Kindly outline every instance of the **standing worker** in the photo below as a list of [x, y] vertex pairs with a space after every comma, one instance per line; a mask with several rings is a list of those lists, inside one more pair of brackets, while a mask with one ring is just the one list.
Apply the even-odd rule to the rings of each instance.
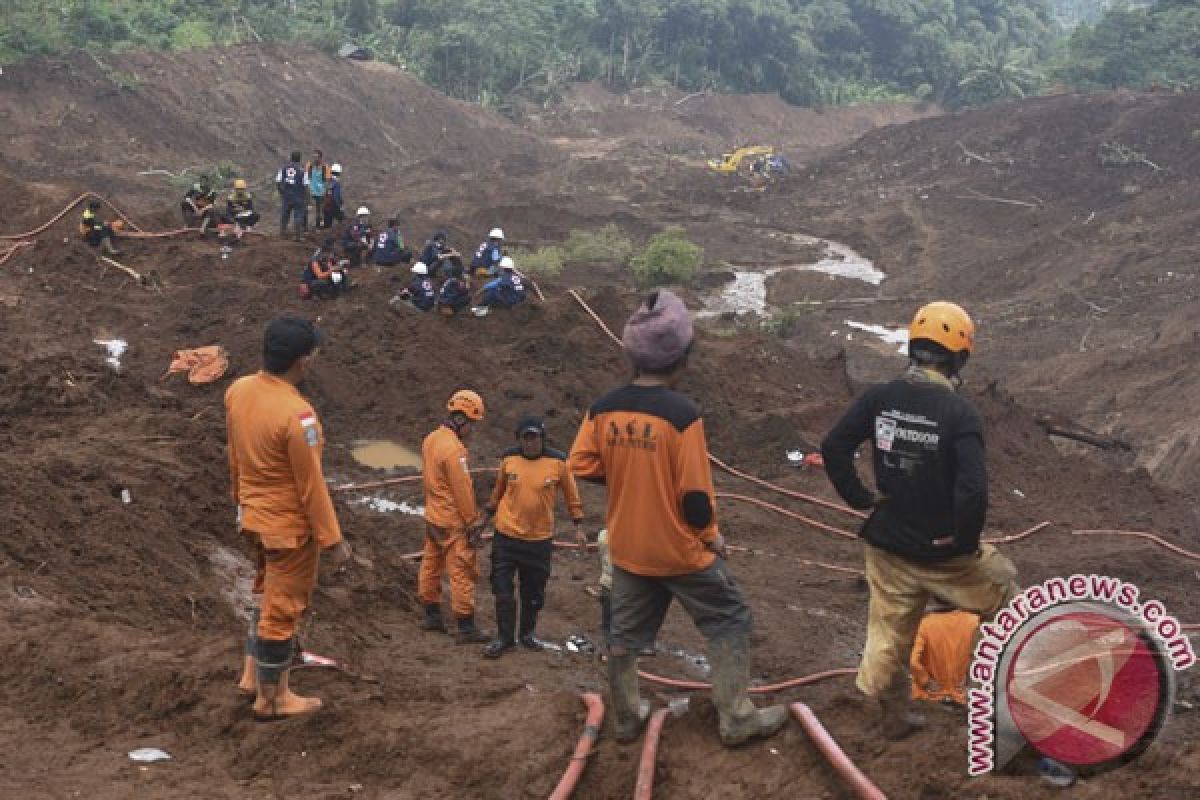
[[609, 680], [618, 742], [636, 739], [649, 715], [649, 704], [639, 697], [637, 669], [638, 651], [652, 646], [673, 598], [677, 598], [707, 640], [713, 671], [713, 700], [718, 710], [720, 739], [727, 746], [736, 746], [753, 737], [773, 735], [788, 721], [784, 706], [756, 709], [747, 692], [749, 677], [748, 639], [753, 617], [725, 561], [725, 542], [718, 530], [712, 476], [709, 468], [703, 422], [694, 401], [674, 390], [686, 369], [693, 341], [693, 325], [682, 300], [665, 289], [651, 294], [626, 323], [622, 345], [636, 372], [632, 383], [609, 393], [592, 405], [581, 425], [569, 458], [576, 476], [608, 485], [607, 527], [609, 551], [613, 567]]
[[[988, 489], [982, 419], [972, 404], [958, 394], [959, 373], [973, 350], [975, 326], [965, 311], [951, 302], [933, 302], [918, 310], [909, 328], [909, 365], [902, 377], [867, 390], [851, 406], [825, 438], [821, 449], [827, 475], [842, 498], [853, 508], [872, 511], [862, 527], [866, 575], [870, 594], [866, 642], [857, 677], [857, 688], [880, 703], [883, 735], [899, 740], [924, 724], [923, 718], [911, 712], [908, 669], [915, 636], [928, 599], [934, 594], [961, 610], [974, 612], [988, 620], [1018, 593], [1015, 566], [991, 545], [979, 543], [987, 511]], [[866, 440], [872, 440], [877, 495], [864, 485], [854, 465], [854, 452]]]
[[345, 220], [345, 215], [343, 210], [344, 204], [341, 181], [342, 167], [339, 163], [334, 163], [330, 169], [330, 179], [327, 187], [322, 211], [324, 228], [332, 228], [335, 221], [339, 224]]
[[321, 458], [324, 441], [322, 428], [311, 405], [299, 391], [323, 339], [318, 329], [308, 320], [287, 315], [271, 322], [265, 331], [263, 370], [235, 381], [226, 394], [228, 453], [233, 499], [239, 510], [240, 530], [252, 538], [258, 559], [254, 593], [261, 594], [261, 608], [254, 612], [247, 641], [244, 673], [239, 688], [246, 693], [255, 692], [254, 715], [264, 720], [314, 712], [322, 706], [319, 699], [296, 695], [288, 686], [298, 622], [308, 606], [317, 580], [320, 549], [329, 551], [334, 567], [350, 559], [350, 548], [343, 538], [322, 473]]
[[281, 236], [287, 234], [290, 221], [294, 219], [298, 233], [307, 232], [307, 194], [308, 178], [304, 168], [300, 163], [301, 151], [293, 151], [288, 162], [277, 173], [275, 183], [281, 202], [281, 223], [280, 232]]
[[489, 642], [489, 637], [475, 626], [475, 587], [479, 576], [478, 558], [483, 522], [477, 507], [465, 443], [471, 436], [474, 426], [484, 419], [485, 409], [482, 398], [473, 391], [461, 390], [454, 393], [447, 404], [447, 415], [440, 426], [426, 437], [422, 446], [424, 478], [426, 533], [423, 556], [418, 579], [418, 594], [424, 608], [422, 630], [446, 632], [446, 627], [441, 614], [442, 576], [448, 572], [451, 592], [451, 606], [457, 622], [456, 642], [460, 644]]
[[305, 164], [305, 177], [314, 209], [315, 227], [319, 228], [324, 226], [324, 208], [326, 192], [331, 180], [330, 166], [323, 162], [323, 152], [318, 149], [313, 152], [312, 160]]
[[[566, 462], [567, 454], [546, 447], [546, 433], [543, 421], [536, 416], [524, 416], [518, 423], [515, 436], [520, 444], [504, 453], [493, 492], [485, 508], [488, 520], [495, 518], [490, 580], [496, 606], [497, 636], [484, 650], [484, 657], [495, 658], [515, 647], [517, 640], [530, 651], [543, 649], [534, 634], [538, 612], [544, 606], [545, 588], [550, 576], [554, 546], [554, 511], [557, 495], [561, 493], [574, 523], [576, 542], [586, 548], [587, 540], [582, 528], [583, 507], [575, 480]], [[519, 578], [520, 622], [517, 634], [517, 605], [514, 596], [514, 577]]]

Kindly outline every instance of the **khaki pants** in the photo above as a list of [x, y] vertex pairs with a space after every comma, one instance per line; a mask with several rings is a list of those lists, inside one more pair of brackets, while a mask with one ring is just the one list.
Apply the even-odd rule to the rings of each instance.
[[869, 696], [879, 696], [903, 676], [908, 667], [917, 630], [930, 597], [935, 594], [954, 607], [979, 614], [986, 623], [1019, 592], [1014, 564], [991, 545], [983, 544], [977, 553], [934, 563], [916, 562], [869, 545], [864, 548], [866, 575], [870, 593], [866, 643], [856, 682], [859, 689]]
[[427, 533], [418, 580], [418, 593], [420, 601], [426, 605], [441, 603], [442, 591], [441, 576], [448, 573], [451, 592], [451, 606], [455, 617], [460, 619], [473, 616], [475, 608], [475, 588], [479, 576], [478, 551], [468, 546], [466, 531], [460, 530], [442, 531], [446, 536], [440, 543]]

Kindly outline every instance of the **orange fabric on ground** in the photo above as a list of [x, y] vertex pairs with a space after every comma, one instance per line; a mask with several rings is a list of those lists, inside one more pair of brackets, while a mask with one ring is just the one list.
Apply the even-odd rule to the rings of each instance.
[[324, 434], [314, 411], [293, 384], [263, 371], [237, 380], [226, 393], [228, 451], [233, 500], [242, 508], [242, 529], [259, 536], [266, 550], [298, 548], [312, 536], [322, 550], [340, 543], [342, 536], [321, 468]]
[[424, 467], [425, 519], [439, 528], [453, 530], [469, 527], [477, 522], [479, 517], [472, 478], [469, 470], [467, 449], [454, 431], [444, 424], [426, 437], [422, 445], [422, 455]]
[[552, 538], [554, 534], [554, 513], [557, 496], [561, 491], [572, 519], [578, 521], [583, 519], [583, 509], [577, 485], [563, 454], [552, 451], [535, 459], [526, 458], [519, 452], [506, 454], [501, 463], [495, 486], [486, 508], [495, 515], [495, 526], [498, 531], [510, 537], [534, 541]]
[[[975, 634], [979, 627], [981, 617], [971, 612], [957, 611], [929, 613], [921, 621], [911, 655], [910, 668], [912, 675], [912, 695], [914, 699], [938, 701], [948, 699], [960, 704], [965, 704], [965, 684], [970, 665]], [[935, 690], [929, 692], [930, 680], [939, 684]]]
[[[693, 403], [682, 395], [665, 388], [628, 386], [603, 398], [590, 409], [580, 427], [570, 454], [570, 468], [579, 478], [602, 480], [608, 488], [607, 524], [611, 561], [626, 571], [645, 576], [668, 576], [686, 574], [709, 568], [716, 556], [705, 546], [717, 538], [716, 506], [702, 419]], [[685, 495], [694, 492], [706, 494], [713, 518], [702, 530], [691, 527], [683, 516], [682, 502]]]
[[188, 379], [191, 384], [200, 385], [214, 382], [222, 377], [228, 369], [228, 358], [223, 347], [216, 345], [176, 351], [167, 372], [168, 375], [180, 372], [188, 372]]
[[441, 576], [448, 573], [451, 593], [451, 607], [456, 618], [472, 617], [475, 609], [475, 587], [479, 576], [478, 551], [468, 546], [465, 531], [460, 529], [439, 543], [430, 534], [426, 535], [421, 566], [418, 578], [418, 593], [421, 603], [425, 605], [441, 603], [442, 590]]
[[319, 560], [319, 550], [315, 539], [310, 537], [297, 547], [282, 549], [263, 549], [263, 556], [265, 564], [258, 636], [263, 639], [277, 641], [290, 640], [296, 633], [299, 621], [309, 604], [312, 592], [316, 585]]

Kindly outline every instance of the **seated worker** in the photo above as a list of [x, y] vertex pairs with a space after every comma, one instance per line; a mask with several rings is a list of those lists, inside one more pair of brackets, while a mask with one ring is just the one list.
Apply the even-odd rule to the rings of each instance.
[[92, 247], [100, 246], [103, 252], [109, 255], [120, 255], [121, 253], [115, 246], [116, 232], [124, 226], [119, 219], [110, 224], [105, 222], [100, 218], [98, 213], [102, 203], [98, 200], [90, 200], [87, 205], [82, 215], [80, 223], [80, 236]]
[[373, 263], [379, 266], [393, 266], [410, 261], [412, 257], [412, 252], [404, 247], [404, 242], [398, 228], [398, 220], [394, 218], [388, 220], [387, 229], [376, 235], [371, 256]]
[[234, 225], [237, 238], [241, 239], [244, 232], [254, 227], [260, 219], [259, 214], [254, 210], [253, 199], [247, 188], [247, 182], [240, 178], [234, 180], [232, 184], [233, 190], [227, 197], [226, 204], [226, 217]]
[[502, 250], [504, 238], [504, 234], [501, 228], [494, 228], [489, 232], [487, 240], [480, 244], [470, 264], [473, 274], [477, 277], [496, 277], [503, 254]]
[[448, 235], [446, 231], [442, 230], [435, 233], [431, 239], [427, 242], [421, 256], [420, 261], [426, 264], [434, 276], [442, 275], [448, 276], [455, 262], [461, 267], [461, 255], [447, 244]]
[[411, 269], [413, 277], [408, 286], [401, 290], [391, 302], [394, 308], [398, 303], [405, 301], [420, 311], [427, 312], [433, 309], [437, 301], [437, 291], [428, 275], [428, 266], [421, 262], [417, 262]]
[[438, 310], [442, 315], [451, 316], [464, 309], [470, 305], [471, 298], [469, 281], [463, 276], [463, 267], [459, 264], [450, 268], [450, 274], [439, 290], [437, 301]]
[[372, 253], [371, 246], [375, 235], [369, 223], [370, 210], [365, 206], [361, 206], [356, 213], [356, 221], [346, 228], [342, 236], [341, 245], [350, 266], [357, 267], [362, 265], [365, 257], [368, 262]]
[[340, 223], [345, 221], [345, 216], [343, 208], [344, 203], [341, 184], [342, 166], [336, 162], [330, 169], [330, 182], [324, 197], [322, 212], [324, 227], [332, 228], [334, 222]]
[[484, 285], [476, 305], [471, 309], [471, 313], [478, 317], [486, 316], [492, 306], [511, 308], [526, 300], [526, 291], [521, 276], [516, 273], [512, 257], [505, 256], [500, 260], [501, 275]]
[[217, 193], [204, 183], [198, 182], [193, 184], [181, 202], [181, 211], [185, 227], [196, 227], [198, 222], [202, 234], [211, 226], [215, 228], [219, 223], [217, 205]]
[[302, 295], [315, 299], [340, 295], [350, 288], [349, 277], [345, 269], [345, 259], [339, 260], [335, 249], [335, 241], [331, 238], [326, 238], [323, 247], [314, 252], [302, 275]]
[[980, 623], [980, 617], [973, 613], [957, 610], [942, 602], [935, 600], [929, 612], [921, 619], [910, 659], [910, 669], [912, 677], [912, 697], [917, 700], [946, 701], [964, 705], [967, 675], [970, 666], [975, 635]]

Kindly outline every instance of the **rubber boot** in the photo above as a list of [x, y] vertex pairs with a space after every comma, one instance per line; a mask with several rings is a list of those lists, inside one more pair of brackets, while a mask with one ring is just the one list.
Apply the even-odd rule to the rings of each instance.
[[424, 616], [420, 625], [421, 630], [446, 633], [447, 629], [444, 621], [442, 617], [440, 604], [434, 603], [424, 605]]
[[524, 648], [534, 651], [543, 651], [543, 644], [535, 637], [535, 633], [538, 611], [526, 604], [522, 604], [521, 611], [519, 641]]
[[924, 716], [911, 711], [911, 688], [909, 679], [904, 677], [897, 680], [878, 697], [881, 713], [881, 731], [884, 737], [890, 740], [900, 740], [925, 726], [926, 720]]
[[728, 747], [740, 745], [753, 738], [773, 736], [786, 724], [788, 717], [787, 709], [781, 705], [759, 709], [755, 707], [747, 692], [749, 680], [749, 658], [746, 636], [732, 636], [712, 643], [709, 654], [712, 666], [713, 700], [719, 715], [719, 733], [723, 744]]
[[457, 621], [457, 631], [455, 637], [455, 644], [480, 644], [489, 642], [490, 638], [487, 634], [477, 628], [475, 624], [473, 615], [466, 617], [460, 617]]
[[253, 713], [256, 718], [262, 721], [273, 720], [313, 713], [319, 710], [323, 704], [319, 698], [300, 696], [290, 691], [289, 684], [290, 670], [284, 670], [280, 676], [279, 684], [260, 684], [257, 698], [254, 704]]
[[631, 742], [639, 736], [649, 716], [650, 710], [649, 702], [639, 697], [636, 654], [610, 655], [608, 661], [610, 692], [613, 711], [614, 733], [617, 741], [623, 743]]
[[497, 637], [489, 643], [483, 652], [484, 657], [497, 658], [515, 647], [514, 632], [516, 617], [516, 602], [511, 598], [497, 598], [495, 602], [497, 627]]

